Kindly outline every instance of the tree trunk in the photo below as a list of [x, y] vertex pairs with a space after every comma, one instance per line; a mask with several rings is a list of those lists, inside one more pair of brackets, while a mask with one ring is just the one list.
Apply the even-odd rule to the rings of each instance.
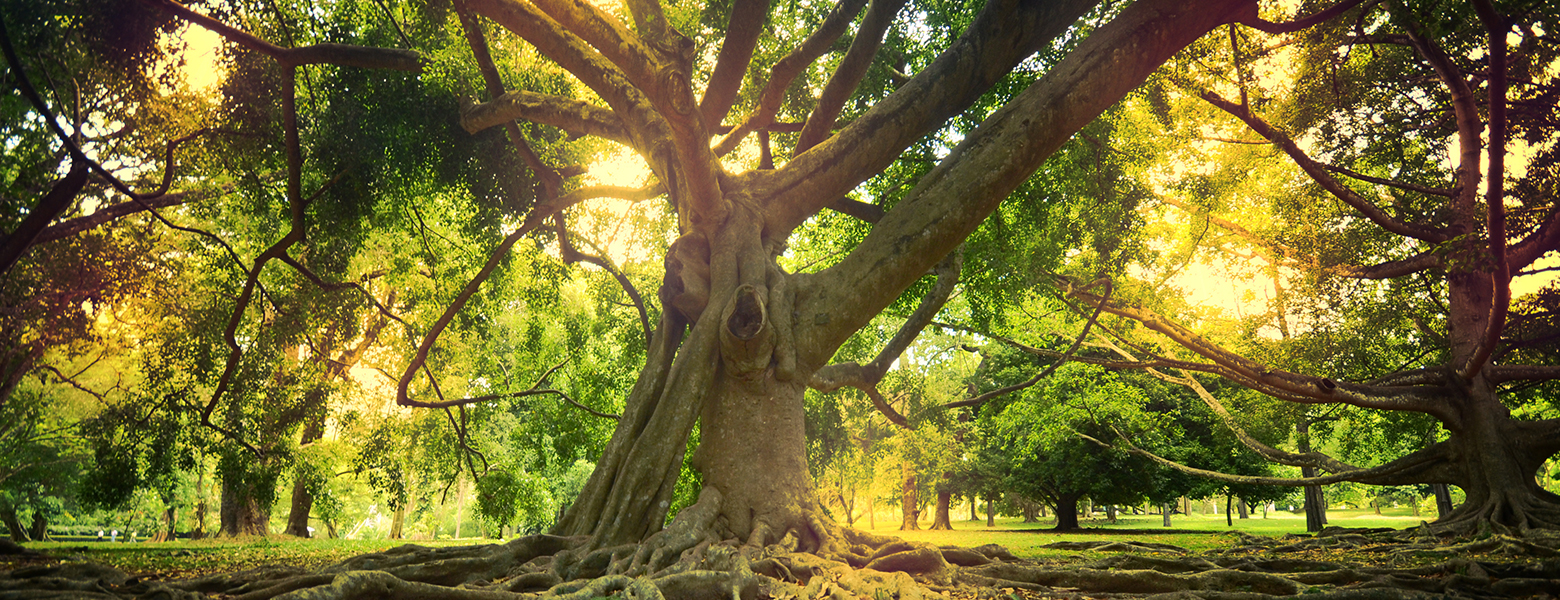
[[0, 522], [3, 522], [9, 531], [11, 539], [16, 542], [21, 543], [31, 541], [26, 531], [21, 524], [14, 506], [8, 504], [0, 508]]
[[1165, 527], [1172, 527], [1171, 516], [1172, 510], [1169, 504], [1161, 506], [1163, 525]]
[[222, 487], [220, 512], [221, 528], [218, 535], [225, 537], [253, 536], [264, 536], [268, 534], [269, 511], [259, 503], [254, 496], [254, 492], [240, 485], [224, 481]]
[[1233, 520], [1232, 511], [1234, 500], [1233, 495], [1226, 494], [1226, 509], [1225, 514], [1228, 528], [1233, 526]]
[[1243, 498], [1236, 497], [1235, 501], [1239, 519], [1249, 519], [1249, 512], [1248, 507]]
[[160, 520], [162, 526], [158, 532], [151, 541], [156, 542], [169, 542], [176, 541], [176, 506], [170, 502], [166, 507]]
[[1057, 517], [1056, 530], [1061, 531], [1075, 530], [1079, 529], [1077, 502], [1081, 495], [1075, 494], [1066, 494], [1057, 496], [1055, 508]]
[[1117, 509], [1114, 504], [1110, 504], [1106, 506], [1107, 518], [1111, 523], [1115, 523], [1117, 520]]
[[32, 525], [30, 534], [33, 540], [43, 542], [52, 540], [48, 532], [47, 523], [47, 518], [44, 514], [43, 510], [35, 504], [32, 514]]
[[1037, 514], [1040, 509], [1036, 504], [1036, 503], [1027, 499], [1021, 501], [1023, 509], [1024, 523], [1036, 523], [1039, 521]]
[[901, 509], [902, 517], [900, 530], [918, 530], [918, 505], [917, 482], [916, 474], [912, 466], [904, 462], [901, 466], [902, 477], [901, 482]]
[[1447, 484], [1441, 483], [1431, 484], [1432, 492], [1435, 498], [1438, 518], [1446, 518], [1453, 512], [1454, 508], [1452, 498]]
[[1041, 519], [1048, 517], [1047, 510], [1047, 506], [1043, 503], [1038, 503], [1039, 516]]
[[979, 520], [978, 511], [978, 506], [979, 500], [977, 496], [972, 494], [970, 497], [970, 521], [974, 522]]
[[[306, 539], [310, 537], [309, 529], [310, 514], [314, 500], [311, 489], [311, 484], [306, 473], [306, 467], [298, 466], [296, 472], [287, 524], [283, 534]], [[301, 436], [301, 444], [306, 445], [317, 441], [323, 437], [324, 429], [324, 414], [320, 413], [309, 419]]]
[[986, 527], [994, 527], [994, 518], [993, 497], [989, 495], [986, 500], [986, 510], [987, 520]]
[[388, 539], [398, 540], [404, 538], [404, 525], [408, 507], [406, 504], [402, 504], [394, 509], [388, 535]]
[[934, 521], [930, 529], [933, 530], [952, 530], [949, 511], [951, 502], [952, 493], [947, 491], [939, 491], [937, 495], [937, 502]]

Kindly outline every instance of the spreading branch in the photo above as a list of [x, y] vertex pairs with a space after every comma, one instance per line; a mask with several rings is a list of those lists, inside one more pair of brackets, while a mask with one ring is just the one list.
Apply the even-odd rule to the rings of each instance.
[[[1243, 445], [1272, 462], [1297, 467], [1312, 467], [1335, 473], [1361, 470], [1357, 467], [1344, 463], [1324, 454], [1316, 452], [1292, 453], [1272, 447], [1254, 438], [1235, 419], [1219, 399], [1212, 394], [1194, 377], [1182, 369], [1180, 377], [1173, 376], [1154, 368], [1145, 368], [1146, 372], [1158, 379], [1185, 387], [1193, 391], [1206, 406], [1214, 412]], [[1136, 361], [1137, 357], [1102, 336], [1100, 344], [1127, 359]]]
[[1107, 302], [1100, 296], [1086, 292], [1073, 291], [1069, 295], [1092, 307], [1102, 307], [1107, 312], [1139, 322], [1149, 329], [1166, 336], [1179, 345], [1212, 361], [1219, 369], [1221, 375], [1233, 375], [1236, 381], [1282, 399], [1307, 404], [1347, 404], [1364, 408], [1409, 411], [1427, 413], [1453, 426], [1461, 419], [1446, 401], [1444, 388], [1429, 386], [1388, 387], [1336, 381], [1328, 378], [1304, 375], [1273, 369], [1217, 345], [1188, 329], [1145, 308], [1123, 306]]
[[1386, 230], [1404, 236], [1431, 242], [1441, 242], [1450, 239], [1451, 235], [1441, 229], [1402, 221], [1390, 215], [1334, 178], [1326, 167], [1311, 158], [1291, 139], [1251, 112], [1248, 106], [1232, 102], [1211, 91], [1203, 91], [1201, 97], [1207, 102], [1242, 120], [1254, 131], [1271, 142], [1287, 155], [1314, 181], [1331, 194]]
[[1238, 224], [1215, 215], [1210, 211], [1169, 196], [1160, 195], [1155, 197], [1164, 203], [1206, 219], [1212, 224], [1235, 235], [1255, 247], [1270, 264], [1278, 264], [1280, 255], [1295, 264], [1349, 278], [1378, 280], [1398, 277], [1440, 266], [1440, 257], [1431, 251], [1425, 251], [1411, 257], [1367, 266], [1344, 264], [1325, 266], [1315, 257], [1304, 253], [1290, 246], [1264, 238]]
[[884, 33], [907, 0], [872, 0], [845, 56], [823, 89], [798, 138], [793, 154], [800, 154], [820, 142], [829, 135], [843, 106], [859, 85], [880, 48]]
[[648, 321], [648, 314], [643, 297], [626, 275], [603, 253], [599, 255], [593, 255], [580, 252], [571, 242], [564, 213], [561, 212], [553, 217], [560, 247], [560, 258], [567, 264], [585, 262], [596, 265], [611, 274], [630, 298], [639, 315], [647, 347], [652, 343], [653, 332]]
[[442, 333], [496, 269], [516, 242], [542, 225], [555, 214], [579, 202], [598, 197], [620, 197], [626, 195], [653, 197], [663, 192], [658, 184], [630, 194], [624, 193], [624, 188], [612, 187], [589, 187], [580, 189], [534, 207], [521, 226], [509, 234], [494, 248], [484, 266], [467, 284], [424, 335], [413, 358], [404, 371], [397, 384], [397, 402], [402, 405], [415, 406], [409, 395], [409, 387], [418, 370], [424, 368], [428, 355]]
[[[990, 391], [972, 398], [945, 404], [944, 408], [970, 407], [979, 406], [992, 399], [1033, 386], [1053, 373], [1062, 365], [1071, 360], [1077, 351], [1088, 337], [1091, 330], [1096, 324], [1103, 308], [1098, 307], [1091, 315], [1075, 340], [1053, 363], [1030, 379], [1020, 383]], [[1106, 303], [1113, 294], [1114, 290], [1113, 283], [1106, 277], [1084, 287], [1091, 288], [1102, 284], [1106, 289], [1105, 295]]]
[[196, 12], [172, 0], [140, 0], [144, 3], [168, 12], [220, 35], [226, 39], [270, 57], [283, 67], [294, 67], [310, 64], [331, 64], [340, 66], [420, 72], [422, 67], [420, 55], [412, 50], [358, 46], [332, 43], [326, 43], [294, 48], [280, 47], [211, 17]]
[[911, 428], [907, 419], [888, 404], [876, 387], [888, 370], [940, 311], [956, 287], [962, 266], [962, 250], [957, 250], [942, 259], [933, 271], [937, 279], [916, 309], [905, 321], [895, 335], [873, 360], [865, 365], [854, 362], [832, 364], [815, 371], [808, 384], [813, 389], [827, 393], [846, 386], [857, 388], [867, 394], [876, 408], [895, 424], [904, 428]]
[[632, 143], [621, 121], [611, 110], [570, 98], [541, 94], [522, 90], [504, 93], [487, 102], [468, 105], [460, 112], [461, 126], [470, 134], [520, 119], [557, 127], [575, 135], [592, 135], [624, 144]]
[[[1451, 458], [1449, 449], [1443, 442], [1382, 465], [1368, 469], [1341, 472], [1325, 476], [1293, 478], [1236, 475], [1192, 467], [1162, 457], [1135, 446], [1126, 435], [1112, 427], [1127, 452], [1143, 456], [1166, 467], [1195, 476], [1229, 483], [1284, 486], [1302, 486], [1323, 485], [1347, 481], [1379, 485], [1405, 485], [1430, 481], [1453, 484], [1445, 467]], [[1080, 432], [1073, 432], [1076, 436], [1110, 449], [1111, 445]]]
[[1359, 5], [1364, 0], [1346, 0], [1314, 14], [1287, 22], [1272, 22], [1259, 18], [1251, 18], [1241, 23], [1263, 32], [1271, 34], [1280, 34], [1297, 32], [1311, 27], [1331, 19]]

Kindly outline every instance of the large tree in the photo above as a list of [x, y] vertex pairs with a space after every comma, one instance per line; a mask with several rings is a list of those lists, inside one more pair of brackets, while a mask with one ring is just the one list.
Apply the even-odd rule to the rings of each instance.
[[[507, 167], [530, 176], [488, 185], [501, 208], [472, 216], [511, 229], [437, 319], [427, 326], [399, 377], [397, 399], [404, 406], [451, 408], [553, 390], [471, 387], [469, 398], [440, 390], [441, 339], [496, 272], [548, 269], [554, 259], [533, 251], [516, 267], [526, 236], [556, 243], [558, 259], [595, 263], [625, 285], [649, 329], [645, 363], [592, 476], [555, 531], [591, 540], [581, 554], [560, 555], [551, 571], [574, 577], [654, 573], [711, 538], [758, 546], [778, 544], [885, 571], [945, 562], [934, 548], [875, 556], [888, 543], [841, 528], [824, 517], [806, 463], [804, 390], [850, 385], [872, 395], [893, 359], [932, 317], [919, 311], [876, 361], [829, 364], [841, 345], [931, 272], [937, 275], [923, 306], [935, 314], [959, 273], [957, 248], [1069, 138], [1147, 79], [1162, 63], [1218, 26], [1240, 22], [1271, 30], [1297, 30], [1336, 15], [1352, 3], [1281, 26], [1260, 19], [1255, 0], [1144, 0], [1125, 5], [1085, 1], [994, 0], [957, 7], [845, 0], [822, 14], [805, 6], [745, 0], [699, 6], [630, 0], [616, 12], [581, 0], [465, 0], [433, 5], [415, 17], [375, 4], [342, 3], [338, 14], [303, 7], [309, 20], [329, 15], [343, 22], [305, 34], [269, 2], [253, 11], [235, 2], [207, 17], [168, 0], [141, 0], [146, 6], [211, 29], [247, 49], [236, 62], [248, 88], [234, 90], [233, 117], [260, 126], [249, 153], [272, 152], [265, 165], [282, 174], [281, 202], [265, 203], [277, 221], [245, 240], [242, 284], [231, 286], [234, 307], [221, 334], [222, 365], [201, 420], [247, 449], [253, 441], [212, 419], [246, 372], [238, 330], [253, 326], [270, 272], [291, 270], [317, 286], [346, 289], [308, 267], [334, 256], [317, 242], [327, 219], [375, 198], [405, 199], [404, 189], [374, 185], [406, 175], [398, 170], [450, 166], [425, 157], [451, 149], [432, 142], [417, 156], [361, 152], [443, 138], [455, 106], [422, 135], [407, 126], [409, 114], [441, 104], [396, 104], [418, 93], [411, 77], [358, 69], [416, 70], [448, 59], [457, 48], [421, 42], [444, 25], [458, 23], [467, 44], [458, 51], [480, 74], [480, 101], [459, 108], [459, 122], [470, 133], [500, 127], [510, 144], [468, 156], [440, 176]], [[646, 304], [611, 261], [579, 251], [566, 210], [600, 198], [661, 199], [675, 217], [654, 306]], [[581, 185], [572, 138], [584, 136], [623, 146], [643, 160], [653, 180], [641, 190]], [[854, 242], [816, 269], [782, 269], [789, 242], [834, 227]], [[320, 137], [307, 163], [299, 133], [330, 132], [330, 127], [300, 126], [299, 113], [341, 108], [329, 124], [361, 127], [365, 140]], [[699, 500], [665, 525], [695, 425], [699, 443], [691, 462], [702, 478]], [[376, 178], [336, 197], [334, 160], [368, 157]], [[573, 538], [529, 538], [508, 555], [555, 553]], [[297, 102], [322, 72], [334, 78], [330, 102]], [[421, 580], [460, 583], [472, 575], [439, 576], [431, 569], [395, 571]], [[386, 580], [363, 576], [336, 587], [368, 594]], [[864, 182], [899, 179], [880, 193], [849, 197]], [[633, 584], [605, 576], [581, 593]], [[665, 585], [695, 585], [705, 571], [696, 569]], [[409, 45], [426, 54], [342, 42]], [[462, 550], [489, 557], [492, 568], [508, 569], [487, 550]], [[332, 224], [343, 229], [368, 228], [367, 219]], [[421, 77], [448, 78], [454, 70], [429, 69]], [[821, 59], [836, 45], [847, 46], [837, 61]], [[368, 557], [344, 567], [388, 564]], [[849, 45], [839, 41], [862, 14]], [[703, 561], [720, 562], [719, 552], [706, 548]], [[384, 108], [351, 101], [356, 92]]]
[[[1560, 498], [1540, 487], [1534, 475], [1560, 447], [1560, 423], [1528, 389], [1560, 378], [1553, 360], [1553, 294], [1539, 294], [1513, 306], [1512, 277], [1547, 270], [1539, 261], [1560, 247], [1560, 204], [1555, 203], [1554, 48], [1544, 30], [1555, 16], [1535, 6], [1480, 3], [1422, 6], [1368, 4], [1296, 38], [1293, 53], [1277, 50], [1259, 33], [1232, 29], [1228, 39], [1199, 49], [1214, 62], [1181, 66], [1164, 83], [1169, 91], [1152, 110], [1177, 123], [1187, 114], [1206, 114], [1202, 131], [1168, 127], [1191, 140], [1179, 157], [1210, 161], [1154, 183], [1160, 205], [1213, 232], [1210, 245], [1255, 258], [1258, 274], [1277, 283], [1269, 333], [1226, 344], [1143, 302], [1128, 302], [1078, 288], [1071, 295], [1087, 306], [1136, 321], [1179, 348], [1116, 366], [1170, 367], [1214, 373], [1280, 400], [1303, 405], [1337, 405], [1396, 414], [1424, 414], [1444, 428], [1442, 439], [1377, 466], [1350, 464], [1316, 452], [1288, 453], [1244, 438], [1271, 460], [1328, 473], [1305, 479], [1225, 477], [1232, 482], [1290, 484], [1350, 481], [1380, 485], [1453, 484], [1465, 490], [1468, 501], [1436, 524], [1445, 531], [1468, 531], [1493, 524], [1519, 530], [1560, 526]], [[1260, 165], [1287, 161], [1287, 172]]]

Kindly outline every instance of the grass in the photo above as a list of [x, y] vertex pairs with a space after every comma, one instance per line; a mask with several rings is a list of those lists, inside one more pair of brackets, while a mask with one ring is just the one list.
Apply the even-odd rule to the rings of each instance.
[[[1041, 548], [1051, 543], [1063, 541], [1128, 540], [1169, 544], [1200, 552], [1227, 548], [1236, 540], [1235, 531], [1258, 535], [1277, 536], [1306, 533], [1304, 512], [1275, 511], [1265, 517], [1259, 512], [1246, 519], [1234, 519], [1234, 527], [1226, 525], [1225, 516], [1209, 514], [1173, 515], [1171, 528], [1163, 528], [1161, 515], [1120, 515], [1116, 523], [1110, 523], [1100, 512], [1095, 519], [1079, 519], [1084, 532], [1057, 533], [1049, 529], [1055, 526], [1054, 518], [1042, 519], [1040, 523], [1023, 523], [1021, 517], [996, 518], [995, 526], [987, 529], [984, 518], [973, 522], [954, 517], [953, 531], [929, 531], [930, 521], [922, 521], [918, 531], [898, 531], [898, 514], [878, 514], [873, 532], [937, 544], [969, 547], [992, 543], [1006, 547], [1017, 556], [1036, 559], [1054, 559], [1078, 556], [1078, 552]], [[1328, 510], [1329, 525], [1353, 528], [1407, 528], [1434, 517], [1413, 517], [1411, 508], [1383, 509], [1383, 515], [1376, 515], [1373, 510]], [[858, 520], [857, 527], [866, 528], [867, 523]]]
[[[496, 540], [354, 540], [302, 539], [275, 536], [268, 538], [128, 543], [122, 542], [36, 542], [24, 544], [30, 549], [73, 560], [90, 560], [107, 564], [131, 574], [151, 573], [167, 579], [187, 578], [273, 566], [290, 566], [314, 569], [334, 564], [353, 556], [375, 552], [410, 543], [428, 546], [443, 546], [491, 543]], [[0, 557], [0, 570], [16, 568], [25, 564], [47, 564], [13, 557]]]
[[[278, 537], [267, 538], [140, 543], [80, 541], [28, 543], [27, 548], [47, 553], [51, 558], [0, 557], [0, 571], [36, 564], [53, 564], [61, 559], [98, 561], [132, 574], [151, 574], [171, 580], [271, 566], [289, 566], [313, 569], [330, 565], [356, 555], [381, 551], [408, 543], [435, 546], [465, 545], [491, 543], [497, 540], [477, 539], [425, 541], [389, 540], [304, 540]], [[930, 521], [921, 522], [922, 531], [898, 531], [897, 514], [878, 513], [874, 533], [939, 544], [970, 547], [994, 543], [1005, 547], [1020, 557], [1049, 561], [1097, 558], [1107, 554], [1041, 548], [1057, 541], [1124, 540], [1170, 544], [1198, 552], [1226, 549], [1237, 540], [1232, 531], [1271, 536], [1305, 532], [1304, 515], [1282, 511], [1235, 521], [1234, 527], [1227, 526], [1223, 515], [1174, 515], [1171, 528], [1163, 528], [1160, 515], [1122, 515], [1115, 524], [1107, 522], [1102, 515], [1095, 519], [1080, 519], [1084, 532], [1054, 533], [1054, 519], [1045, 519], [1040, 523], [1023, 523], [1021, 518], [999, 518], [991, 529], [983, 521], [955, 520], [953, 531], [927, 531]], [[1330, 525], [1349, 527], [1411, 527], [1421, 520], [1406, 509], [1386, 509], [1380, 517], [1369, 510], [1329, 510]], [[865, 529], [867, 522], [858, 520], [857, 526]]]

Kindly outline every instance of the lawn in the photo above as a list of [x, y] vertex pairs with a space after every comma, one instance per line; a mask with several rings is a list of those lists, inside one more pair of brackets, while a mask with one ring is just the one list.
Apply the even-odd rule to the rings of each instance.
[[[1006, 547], [1020, 557], [1045, 560], [1096, 557], [1096, 553], [1041, 548], [1057, 541], [1128, 540], [1169, 544], [1200, 552], [1225, 549], [1237, 540], [1231, 531], [1272, 536], [1305, 532], [1304, 515], [1282, 511], [1235, 521], [1234, 528], [1227, 526], [1223, 515], [1174, 515], [1172, 528], [1163, 528], [1160, 515], [1122, 515], [1115, 524], [1107, 521], [1100, 512], [1095, 519], [1081, 519], [1085, 532], [1053, 533], [1054, 519], [1044, 519], [1039, 523], [1023, 523], [1020, 517], [997, 518], [995, 526], [988, 529], [983, 521], [954, 520], [954, 531], [929, 531], [930, 521], [923, 521], [919, 531], [898, 531], [896, 515], [884, 510], [877, 515], [875, 533], [938, 544], [970, 547], [993, 543]], [[303, 540], [274, 536], [268, 539], [184, 541], [159, 543], [69, 542], [28, 543], [26, 547], [65, 559], [98, 561], [131, 573], [152, 573], [164, 578], [185, 578], [271, 566], [291, 566], [312, 569], [330, 565], [349, 557], [411, 543], [432, 546], [495, 543], [489, 539], [421, 541], [393, 540]], [[1409, 508], [1384, 510], [1380, 517], [1369, 510], [1329, 510], [1329, 524], [1346, 527], [1409, 527], [1420, 523]], [[41, 562], [37, 559], [0, 556], [0, 570]], [[866, 528], [864, 519], [856, 526]]]
[[[1084, 532], [1057, 533], [1049, 529], [1055, 525], [1054, 518], [1046, 518], [1037, 523], [1025, 523], [1018, 517], [996, 518], [995, 527], [987, 528], [984, 518], [977, 521], [954, 518], [952, 531], [929, 531], [930, 521], [922, 521], [918, 531], [899, 531], [896, 513], [879, 512], [874, 533], [939, 544], [969, 547], [992, 543], [1006, 547], [1020, 557], [1037, 559], [1076, 556], [1078, 552], [1047, 549], [1041, 547], [1058, 541], [1113, 540], [1132, 540], [1170, 544], [1198, 552], [1228, 548], [1236, 539], [1234, 531], [1267, 536], [1282, 536], [1290, 533], [1305, 534], [1306, 530], [1304, 512], [1274, 511], [1265, 517], [1259, 512], [1246, 519], [1235, 519], [1233, 527], [1226, 525], [1224, 514], [1173, 515], [1171, 528], [1163, 528], [1161, 515], [1121, 515], [1115, 523], [1110, 522], [1099, 512], [1094, 519], [1079, 518]], [[1421, 520], [1433, 520], [1434, 516], [1414, 517], [1410, 507], [1383, 510], [1383, 515], [1376, 515], [1373, 510], [1328, 510], [1329, 525], [1352, 528], [1388, 527], [1401, 529], [1418, 525]], [[857, 526], [866, 529], [867, 522], [858, 519]], [[968, 516], [966, 507], [962, 514]]]

